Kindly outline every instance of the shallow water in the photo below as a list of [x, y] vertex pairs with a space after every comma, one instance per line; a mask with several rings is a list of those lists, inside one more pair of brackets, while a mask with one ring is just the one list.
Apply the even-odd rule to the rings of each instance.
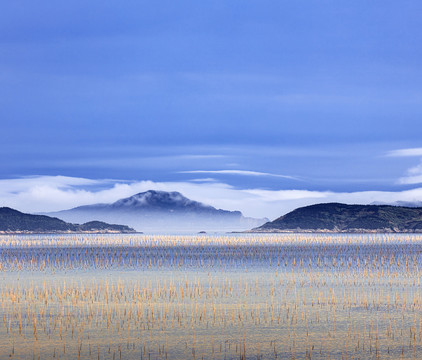
[[213, 359], [342, 359], [422, 359], [422, 294], [420, 285], [422, 265], [422, 237], [418, 235], [314, 235], [310, 234], [250, 235], [210, 235], [176, 236], [130, 235], [8, 236], [0, 237], [0, 263], [2, 316], [0, 320], [0, 358], [29, 359]]

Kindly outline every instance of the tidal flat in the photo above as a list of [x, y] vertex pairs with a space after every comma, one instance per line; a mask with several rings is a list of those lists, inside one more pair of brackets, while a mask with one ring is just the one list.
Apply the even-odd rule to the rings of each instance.
[[422, 252], [422, 236], [415, 234], [270, 234], [244, 234], [175, 236], [159, 235], [72, 235], [0, 236], [1, 311], [0, 324], [0, 359], [422, 359], [422, 293], [421, 288]]

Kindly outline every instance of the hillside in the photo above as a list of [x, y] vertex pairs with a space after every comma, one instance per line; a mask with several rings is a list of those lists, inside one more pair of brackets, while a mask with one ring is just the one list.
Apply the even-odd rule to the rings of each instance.
[[390, 233], [399, 232], [422, 232], [422, 207], [408, 207], [384, 205], [350, 205], [338, 203], [323, 203], [299, 208], [285, 215], [252, 230], [252, 232], [364, 232], [386, 232]]
[[36, 215], [26, 214], [7, 207], [2, 207], [0, 210], [0, 233], [131, 233], [136, 232], [128, 226], [120, 225], [113, 225], [98, 221], [89, 222], [81, 225], [77, 224], [68, 223], [57, 218], [43, 215]]

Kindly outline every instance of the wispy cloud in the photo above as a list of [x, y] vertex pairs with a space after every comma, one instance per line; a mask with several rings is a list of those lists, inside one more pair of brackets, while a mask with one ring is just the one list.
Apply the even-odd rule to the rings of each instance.
[[422, 202], [422, 187], [401, 191], [371, 191], [349, 192], [316, 191], [291, 189], [283, 190], [267, 190], [255, 188], [240, 189], [218, 181], [192, 182], [155, 182], [151, 181], [99, 180], [58, 176], [39, 176], [37, 177], [0, 180], [0, 206], [8, 206], [24, 212], [38, 212], [62, 210], [81, 205], [97, 203], [110, 203], [122, 198], [131, 196], [139, 192], [150, 190], [178, 191], [190, 198], [222, 209], [242, 211], [247, 216], [275, 218], [298, 207], [323, 202], [342, 202], [352, 204], [367, 204], [375, 202], [389, 203], [404, 202]]
[[411, 176], [404, 177], [400, 178], [398, 182], [399, 184], [408, 185], [422, 184], [422, 173], [421, 175]]
[[199, 174], [215, 174], [232, 175], [253, 176], [268, 176], [284, 178], [289, 179], [298, 180], [298, 178], [293, 176], [277, 174], [262, 172], [243, 170], [192, 170], [188, 171], [181, 171], [178, 173]]
[[191, 182], [214, 182], [218, 181], [214, 178], [198, 178], [189, 180]]
[[[409, 185], [422, 184], [422, 159], [419, 164], [408, 169], [405, 176], [399, 178], [397, 183], [403, 185]], [[400, 149], [394, 150], [387, 152], [386, 156], [391, 157], [418, 157], [422, 158], [422, 147], [418, 148], [410, 148]]]
[[75, 177], [59, 176], [29, 176], [20, 178], [12, 179], [0, 179], [0, 194], [11, 193], [18, 193], [25, 190], [29, 188], [40, 188], [44, 187], [67, 188], [71, 188], [77, 186], [87, 186], [96, 185], [100, 183], [111, 182], [118, 182], [118, 180], [96, 180], [84, 178]]
[[390, 157], [407, 157], [422, 156], [422, 148], [408, 148], [404, 149], [400, 149], [389, 151], [386, 155]]
[[417, 165], [407, 170], [407, 176], [401, 177], [398, 182], [399, 184], [410, 185], [417, 184], [421, 184], [422, 182], [422, 161]]

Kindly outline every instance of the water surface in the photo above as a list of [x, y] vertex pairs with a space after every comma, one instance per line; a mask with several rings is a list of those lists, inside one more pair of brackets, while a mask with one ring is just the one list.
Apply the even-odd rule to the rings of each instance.
[[299, 234], [255, 235], [231, 234], [214, 236], [204, 235], [122, 235], [4, 236], [0, 237], [1, 294], [2, 316], [0, 320], [0, 358], [32, 359], [203, 359], [341, 359], [422, 359], [421, 325], [422, 305], [420, 282], [422, 265], [422, 238], [418, 235], [351, 235]]

